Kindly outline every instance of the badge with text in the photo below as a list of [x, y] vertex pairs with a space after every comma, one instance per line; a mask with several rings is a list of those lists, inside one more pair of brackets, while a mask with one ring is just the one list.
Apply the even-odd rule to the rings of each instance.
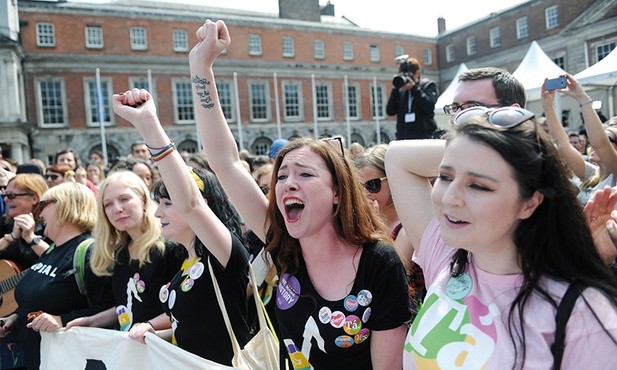
[[461, 273], [461, 274], [455, 277], [450, 277], [447, 283], [446, 288], [446, 295], [451, 298], [455, 300], [459, 300], [467, 296], [471, 292], [473, 283], [471, 278], [469, 274], [465, 273]]

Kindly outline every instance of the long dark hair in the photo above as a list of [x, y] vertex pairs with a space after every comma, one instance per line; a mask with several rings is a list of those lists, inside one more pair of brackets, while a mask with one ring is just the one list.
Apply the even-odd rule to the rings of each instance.
[[339, 197], [339, 203], [334, 205], [332, 215], [323, 215], [332, 217], [334, 221], [334, 226], [340, 238], [353, 245], [360, 247], [366, 243], [381, 240], [387, 241], [389, 238], [385, 231], [385, 227], [374, 207], [368, 202], [356, 171], [343, 155], [338, 146], [323, 140], [316, 140], [309, 138], [297, 138], [282, 148], [277, 155], [274, 165], [270, 189], [266, 223], [270, 225], [266, 233], [267, 245], [266, 250], [275, 255], [274, 262], [281, 276], [286, 272], [292, 274], [296, 272], [299, 265], [300, 245], [298, 240], [289, 235], [282, 215], [277, 206], [275, 188], [279, 169], [285, 156], [291, 151], [299, 148], [306, 147], [321, 157], [324, 161], [332, 177], [333, 185]]
[[[538, 130], [533, 121], [526, 122], [513, 129], [499, 129], [480, 121], [472, 121], [455, 127], [446, 136], [447, 143], [457, 136], [464, 136], [475, 142], [487, 145], [498, 153], [510, 166], [518, 186], [521, 199], [529, 199], [537, 190], [544, 195], [543, 201], [529, 218], [520, 221], [514, 232], [514, 242], [517, 248], [519, 262], [523, 277], [523, 282], [510, 308], [508, 319], [509, 332], [515, 351], [515, 358], [521, 357], [520, 367], [524, 366], [526, 351], [524, 326], [526, 305], [535, 293], [557, 308], [559, 302], [546, 289], [543, 279], [550, 278], [567, 284], [576, 281], [600, 290], [617, 309], [617, 282], [603, 262], [595, 247], [591, 232], [584, 216], [582, 208], [576, 197], [576, 191], [569, 179], [565, 168], [554, 145], [542, 130]], [[456, 276], [464, 270], [468, 262], [468, 252], [459, 248], [451, 262], [451, 275]], [[617, 342], [598, 320], [613, 342]], [[583, 297], [589, 309], [596, 314], [588, 301]], [[523, 350], [519, 353], [520, 344]]]
[[[197, 177], [203, 182], [203, 189], [199, 189], [203, 197], [207, 202], [211, 210], [226, 227], [233, 234], [239, 239], [244, 242], [242, 234], [240, 218], [237, 212], [231, 203], [215, 175], [211, 172], [200, 168], [189, 169], [194, 172]], [[163, 181], [159, 180], [155, 185], [153, 192], [154, 199], [158, 202], [161, 198], [170, 199], [169, 193]], [[205, 257], [205, 247], [199, 238], [195, 238], [195, 254], [200, 257]]]

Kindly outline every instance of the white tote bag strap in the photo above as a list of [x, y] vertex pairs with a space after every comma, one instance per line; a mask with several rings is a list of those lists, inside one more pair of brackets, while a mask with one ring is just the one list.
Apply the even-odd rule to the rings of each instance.
[[255, 301], [259, 324], [259, 329], [262, 330], [268, 326], [265, 316], [264, 311], [264, 307], [261, 301], [254, 271], [252, 266], [249, 262], [249, 270], [248, 268], [251, 288], [252, 286], [254, 301]]
[[[208, 265], [214, 288], [219, 306], [221, 311], [229, 334], [231, 341], [233, 350], [235, 355], [238, 356], [241, 352], [241, 348], [236, 338], [232, 328], [222, 295], [210, 261], [210, 257], [208, 255]], [[260, 326], [261, 324], [261, 317], [260, 319]]]

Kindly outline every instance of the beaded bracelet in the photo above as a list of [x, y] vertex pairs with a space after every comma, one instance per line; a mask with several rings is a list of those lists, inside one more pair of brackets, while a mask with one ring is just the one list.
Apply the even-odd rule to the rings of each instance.
[[579, 105], [581, 108], [586, 105], [591, 103], [594, 101], [591, 99], [589, 99], [581, 103], [579, 103]]
[[157, 162], [163, 159], [164, 158], [176, 149], [175, 144], [174, 146], [173, 141], [168, 148], [160, 152], [155, 154], [151, 154], [151, 157], [152, 161]]
[[[168, 150], [173, 147], [175, 148], [175, 144], [172, 140], [169, 144], [163, 147], [157, 148], [153, 148], [149, 146], [147, 146], [149, 149], [151, 156], [152, 157], [157, 157], [159, 156]], [[154, 149], [157, 152], [153, 152]]]

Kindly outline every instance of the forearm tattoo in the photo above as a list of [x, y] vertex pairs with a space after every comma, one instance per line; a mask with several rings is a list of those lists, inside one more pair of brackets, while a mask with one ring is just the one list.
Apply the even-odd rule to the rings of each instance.
[[197, 75], [192, 78], [192, 82], [194, 86], [196, 93], [199, 97], [202, 106], [207, 109], [210, 109], [214, 107], [214, 104], [212, 100], [210, 92], [207, 87], [212, 83], [206, 79], [198, 77]]

